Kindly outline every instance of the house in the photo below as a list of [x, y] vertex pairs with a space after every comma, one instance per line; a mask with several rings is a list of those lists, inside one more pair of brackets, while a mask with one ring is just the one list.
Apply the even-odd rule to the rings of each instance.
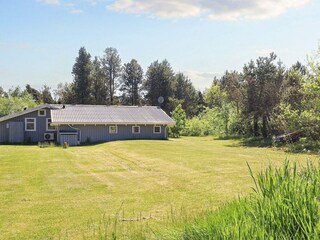
[[52, 141], [62, 144], [66, 142], [72, 145], [77, 145], [83, 143], [94, 143], [111, 141], [116, 140], [139, 139], [167, 139], [168, 135], [168, 131], [167, 127], [176, 123], [160, 108], [153, 106], [116, 106], [94, 105], [70, 105], [44, 104], [37, 107], [28, 109], [17, 113], [6, 116], [0, 118], [0, 143], [34, 143], [48, 141]]

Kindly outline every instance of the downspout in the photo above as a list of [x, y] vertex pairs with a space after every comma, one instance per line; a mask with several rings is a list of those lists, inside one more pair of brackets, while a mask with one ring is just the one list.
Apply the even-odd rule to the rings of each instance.
[[81, 130], [78, 128], [72, 127], [72, 126], [68, 124], [68, 126], [72, 129], [79, 131], [79, 136], [78, 134], [79, 139], [78, 140], [78, 144], [82, 143], [81, 142]]

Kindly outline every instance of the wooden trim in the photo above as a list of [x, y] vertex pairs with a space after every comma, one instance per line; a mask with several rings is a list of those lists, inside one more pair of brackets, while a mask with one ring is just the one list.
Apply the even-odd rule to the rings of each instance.
[[[36, 131], [37, 127], [37, 123], [36, 125], [37, 122], [37, 119], [35, 118], [25, 118], [25, 131]], [[27, 129], [27, 121], [31, 119], [34, 120], [34, 129], [30, 130], [32, 129]]]

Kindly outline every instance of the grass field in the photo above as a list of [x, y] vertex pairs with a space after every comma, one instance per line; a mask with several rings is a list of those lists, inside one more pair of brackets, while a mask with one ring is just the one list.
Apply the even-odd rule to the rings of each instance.
[[[133, 220], [137, 218], [145, 218], [143, 222], [156, 231], [168, 227], [168, 221], [175, 211], [181, 209], [193, 215], [215, 208], [236, 197], [247, 195], [251, 190], [252, 182], [246, 162], [250, 164], [253, 171], [258, 171], [269, 164], [280, 165], [286, 159], [303, 163], [317, 156], [302, 154], [291, 154], [269, 148], [241, 147], [238, 140], [215, 140], [211, 137], [184, 138], [165, 141], [121, 141], [89, 146], [73, 147], [65, 149], [59, 147], [41, 148], [34, 146], [0, 146], [0, 239], [30, 239], [59, 238], [80, 239], [93, 237], [102, 220], [111, 218], [119, 212], [121, 220]], [[131, 224], [131, 221], [122, 221], [123, 232], [127, 224]]]

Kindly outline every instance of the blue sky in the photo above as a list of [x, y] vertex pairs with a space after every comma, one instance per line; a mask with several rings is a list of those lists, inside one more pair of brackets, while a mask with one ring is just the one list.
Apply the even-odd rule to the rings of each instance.
[[45, 84], [54, 88], [60, 82], [72, 82], [71, 70], [80, 47], [85, 46], [92, 56], [102, 56], [104, 48], [111, 47], [117, 48], [124, 64], [134, 58], [141, 64], [145, 71], [152, 61], [168, 59], [174, 70], [184, 72], [191, 78], [197, 88], [202, 90], [210, 85], [214, 76], [219, 76], [226, 70], [241, 70], [243, 65], [248, 61], [275, 51], [287, 67], [298, 60], [304, 62], [307, 54], [317, 49], [320, 38], [320, 1], [314, 0], [136, 0], [0, 0], [0, 86], [7, 88], [18, 85], [23, 87], [28, 83], [37, 88]]

